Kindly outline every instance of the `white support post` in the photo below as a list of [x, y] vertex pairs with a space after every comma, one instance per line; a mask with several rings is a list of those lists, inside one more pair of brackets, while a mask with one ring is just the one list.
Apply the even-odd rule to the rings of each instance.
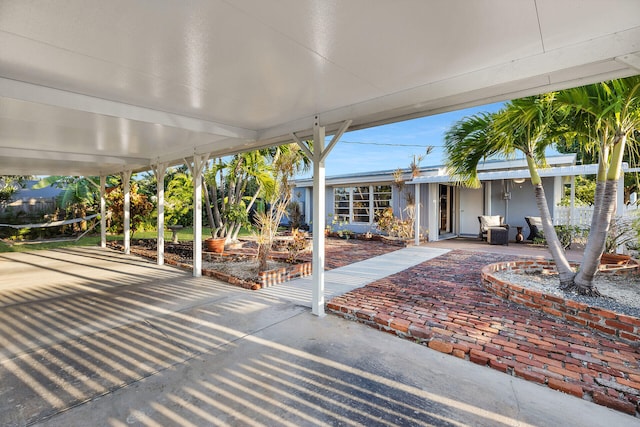
[[164, 235], [165, 222], [164, 213], [164, 181], [167, 165], [166, 163], [159, 163], [154, 167], [153, 171], [155, 175], [157, 183], [157, 265], [164, 265], [164, 242], [165, 244]]
[[123, 191], [124, 197], [124, 250], [125, 254], [130, 254], [130, 188], [130, 181], [132, 173], [131, 170], [127, 170], [122, 172]]
[[209, 158], [209, 154], [203, 155], [194, 155], [192, 163], [185, 161], [192, 174], [194, 185], [194, 199], [193, 220], [193, 277], [201, 277], [202, 273], [202, 171]]
[[100, 244], [102, 248], [106, 248], [106, 199], [105, 195], [106, 191], [106, 176], [102, 175], [100, 177], [100, 216], [101, 242]]
[[325, 315], [324, 287], [325, 281], [324, 265], [325, 255], [325, 239], [324, 235], [326, 219], [325, 214], [325, 159], [347, 129], [352, 124], [350, 120], [343, 123], [325, 149], [325, 128], [319, 125], [319, 116], [315, 116], [313, 128], [313, 151], [294, 134], [290, 134], [294, 140], [313, 161], [313, 204], [312, 231], [313, 235], [312, 278], [312, 314], [321, 317]]
[[318, 316], [325, 316], [324, 306], [325, 254], [325, 237], [324, 233], [325, 225], [325, 166], [321, 156], [324, 149], [325, 135], [325, 128], [320, 126], [318, 118], [316, 115], [313, 130], [313, 184], [314, 188], [313, 193], [313, 244], [312, 277], [313, 286], [312, 293], [312, 313]]
[[307, 224], [312, 220], [311, 210], [312, 203], [311, 196], [312, 198], [310, 189], [307, 186], [304, 191], [305, 191], [305, 206], [304, 210], [305, 220]]
[[439, 184], [435, 183], [428, 183], [428, 192], [429, 196], [428, 205], [428, 238], [430, 242], [437, 241], [439, 236], [439, 224], [438, 222], [440, 205], [439, 207]]
[[624, 214], [625, 203], [624, 202], [624, 174], [622, 172], [617, 184], [617, 191], [616, 210], [615, 214], [619, 216]]
[[420, 217], [421, 213], [420, 188], [421, 184], [417, 183], [414, 186], [415, 197], [414, 195], [415, 208], [414, 215], [415, 219], [414, 226], [414, 232], [415, 236], [414, 243], [416, 246], [420, 246]]
[[[622, 172], [618, 180], [617, 187], [617, 195], [615, 216], [619, 216], [623, 215], [625, 211], [624, 194], [624, 172]], [[620, 254], [625, 253], [626, 245], [622, 244], [616, 248], [616, 253]]]
[[491, 201], [492, 195], [492, 181], [486, 181], [484, 184], [484, 210], [483, 214], [486, 215], [492, 215], [492, 205]]
[[571, 175], [570, 180], [570, 203], [569, 218], [568, 225], [573, 226], [575, 225], [575, 175]]

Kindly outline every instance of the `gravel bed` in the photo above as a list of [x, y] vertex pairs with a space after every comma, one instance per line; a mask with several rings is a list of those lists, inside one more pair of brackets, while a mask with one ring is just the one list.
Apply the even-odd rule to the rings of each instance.
[[566, 292], [559, 289], [559, 282], [557, 274], [523, 273], [503, 270], [492, 274], [500, 279], [548, 294], [576, 301], [622, 314], [640, 318], [640, 280], [634, 276], [603, 274], [596, 276], [595, 285], [602, 295], [601, 297], [592, 297], [579, 295], [573, 292]]
[[[258, 261], [254, 259], [249, 260], [213, 262], [203, 262], [202, 268], [219, 271], [228, 274], [246, 281], [259, 282], [258, 271]], [[274, 261], [268, 261], [267, 264], [268, 270], [291, 266], [291, 264]]]

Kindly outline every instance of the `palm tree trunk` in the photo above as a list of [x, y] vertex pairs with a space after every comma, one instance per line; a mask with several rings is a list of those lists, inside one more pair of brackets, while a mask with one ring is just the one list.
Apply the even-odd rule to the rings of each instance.
[[540, 213], [545, 238], [558, 272], [560, 283], [560, 287], [563, 288], [572, 284], [575, 274], [568, 261], [562, 245], [553, 226], [543, 186], [541, 183], [535, 186], [535, 191], [536, 203]]
[[530, 174], [532, 184], [534, 187], [536, 203], [539, 211], [545, 238], [558, 272], [561, 288], [572, 284], [575, 274], [568, 261], [562, 245], [559, 239], [552, 223], [551, 216], [548, 206], [545, 193], [535, 160], [531, 152], [526, 155], [527, 164]]
[[[575, 279], [575, 284], [573, 289], [581, 295], [600, 296], [599, 292], [593, 284], [599, 266], [599, 262], [606, 245], [606, 239], [613, 214], [615, 210], [615, 204], [617, 196], [617, 181], [612, 181], [608, 180], [601, 185], [603, 188], [600, 208], [597, 212], [598, 216], [592, 223], [587, 244], [585, 248], [580, 270]], [[596, 213], [594, 210], [594, 218]]]
[[209, 190], [203, 175], [202, 185], [205, 198], [206, 210], [209, 225], [211, 229], [212, 237], [215, 237], [214, 233], [215, 229], [215, 225], [212, 211], [210, 198], [209, 194]]
[[[614, 139], [614, 147], [611, 157], [611, 162], [604, 181], [599, 180], [603, 171], [600, 166], [596, 191], [595, 206], [599, 206], [593, 213], [591, 228], [580, 269], [575, 279], [575, 283], [573, 287], [579, 294], [597, 296], [601, 295], [593, 284], [599, 266], [599, 262], [606, 245], [606, 239], [615, 210], [617, 195], [617, 188], [622, 166], [622, 160], [626, 143], [626, 138], [623, 134]], [[600, 162], [606, 162], [605, 156]], [[609, 150], [603, 150], [604, 155]]]

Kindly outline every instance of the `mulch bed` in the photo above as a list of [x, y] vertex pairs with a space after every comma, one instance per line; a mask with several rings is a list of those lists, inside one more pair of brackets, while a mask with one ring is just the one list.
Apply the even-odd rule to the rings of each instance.
[[[334, 238], [328, 237], [325, 241], [325, 271], [341, 267], [400, 249], [403, 245], [391, 241], [348, 239]], [[165, 259], [185, 264], [191, 264], [193, 246], [192, 242], [179, 243], [177, 244], [165, 242]], [[152, 239], [132, 239], [130, 248], [135, 249], [135, 254], [151, 259], [156, 259], [157, 255], [156, 241]], [[256, 244], [252, 241], [245, 241], [241, 249], [229, 249], [224, 252], [230, 254], [255, 255]], [[312, 255], [309, 251], [298, 256], [298, 261], [311, 261]], [[274, 256], [281, 258], [286, 258], [287, 252], [273, 252]], [[109, 242], [111, 246], [122, 249], [122, 242]]]

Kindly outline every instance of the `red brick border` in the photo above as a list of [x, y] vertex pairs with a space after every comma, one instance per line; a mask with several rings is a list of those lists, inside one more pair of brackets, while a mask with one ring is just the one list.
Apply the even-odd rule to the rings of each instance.
[[492, 273], [506, 270], [521, 273], [537, 273], [547, 271], [555, 271], [555, 264], [548, 260], [528, 260], [524, 261], [500, 262], [485, 266], [481, 271], [482, 282], [485, 288], [502, 298], [565, 320], [572, 323], [587, 327], [596, 331], [632, 342], [640, 342], [640, 319], [557, 296], [543, 293], [539, 291], [522, 287], [516, 284], [504, 281], [496, 277]]
[[[233, 285], [252, 290], [257, 290], [265, 287], [269, 287], [295, 279], [311, 275], [312, 273], [312, 262], [304, 262], [286, 267], [266, 271], [258, 274], [260, 282], [254, 282], [240, 279], [236, 277], [216, 270], [203, 268], [202, 273], [204, 276], [211, 277], [221, 280]], [[165, 257], [165, 264], [188, 270], [194, 267], [190, 264], [181, 262], [169, 257]], [[155, 260], [155, 251], [142, 250], [142, 251], [131, 248], [130, 250], [132, 254]], [[203, 257], [210, 259], [214, 253], [203, 251]], [[122, 250], [125, 249], [119, 245], [113, 243], [109, 246]], [[214, 254], [219, 257], [224, 256], [233, 256], [238, 254], [227, 253], [229, 254]], [[279, 261], [284, 261], [284, 258], [274, 257], [269, 257], [269, 259]]]

